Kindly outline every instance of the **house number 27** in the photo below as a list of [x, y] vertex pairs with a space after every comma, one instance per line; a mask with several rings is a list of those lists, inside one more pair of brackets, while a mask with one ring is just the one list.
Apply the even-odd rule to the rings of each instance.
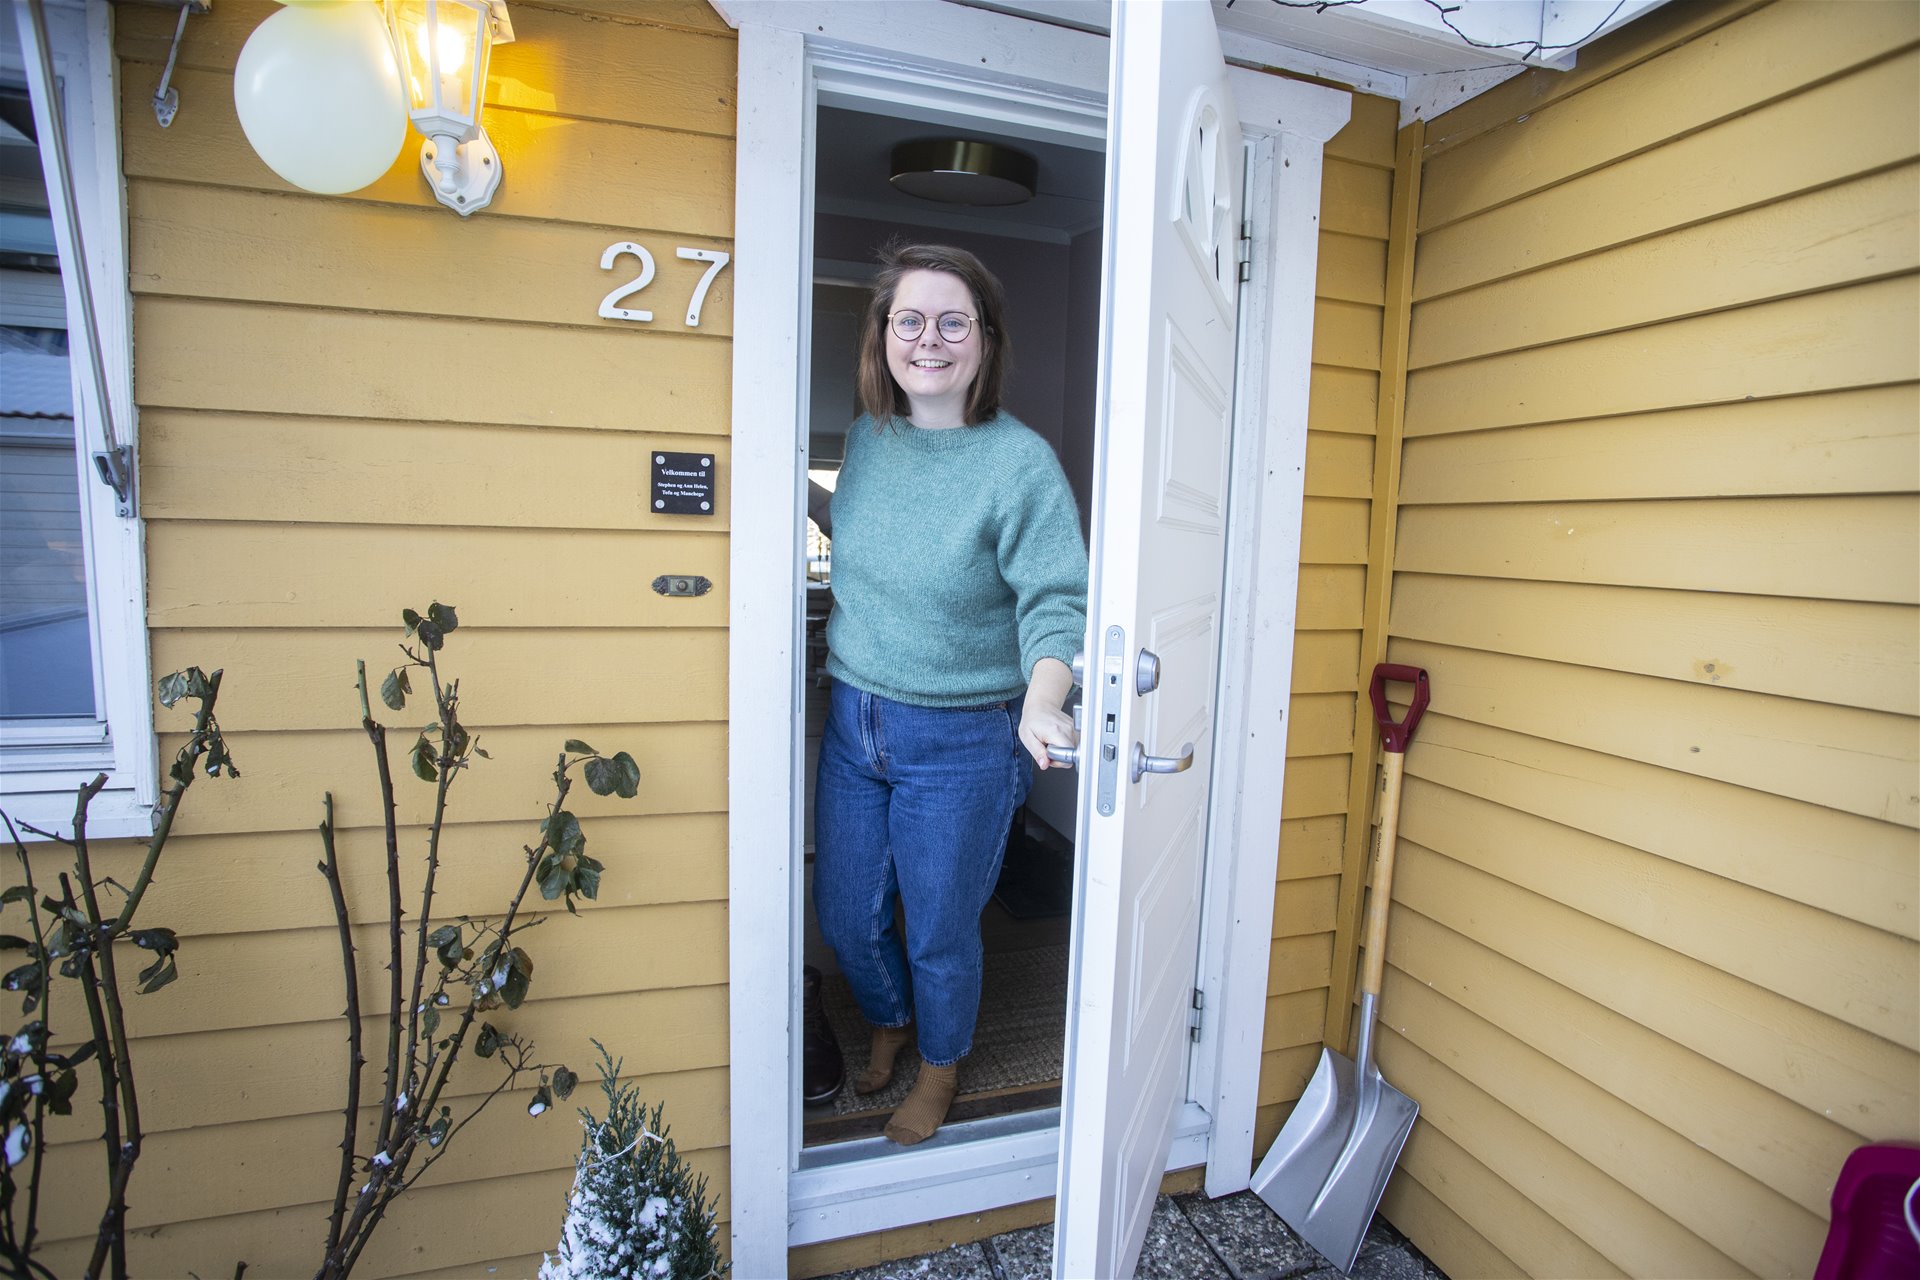
[[[609, 245], [601, 256], [600, 265], [603, 270], [611, 270], [622, 256], [632, 256], [640, 262], [639, 274], [611, 291], [601, 300], [597, 313], [604, 318], [637, 322], [650, 322], [654, 319], [652, 310], [638, 309], [621, 305], [647, 288], [654, 278], [656, 269], [652, 254], [642, 245], [628, 241]], [[688, 302], [685, 322], [688, 327], [699, 327], [702, 308], [714, 279], [730, 263], [730, 254], [718, 250], [678, 247], [675, 251], [678, 258], [708, 263]]]

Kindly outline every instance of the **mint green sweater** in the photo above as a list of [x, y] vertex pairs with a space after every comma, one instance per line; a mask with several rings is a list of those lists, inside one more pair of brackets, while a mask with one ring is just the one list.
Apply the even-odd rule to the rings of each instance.
[[832, 589], [836, 604], [828, 624], [828, 670], [834, 678], [898, 701], [936, 707], [967, 706], [1007, 699], [1022, 694], [1040, 657], [1070, 663], [1084, 636], [1088, 562], [1073, 495], [1049, 443], [1005, 412], [978, 426], [925, 431], [900, 420], [876, 433], [872, 420], [864, 415], [849, 428], [846, 454], [832, 502]]

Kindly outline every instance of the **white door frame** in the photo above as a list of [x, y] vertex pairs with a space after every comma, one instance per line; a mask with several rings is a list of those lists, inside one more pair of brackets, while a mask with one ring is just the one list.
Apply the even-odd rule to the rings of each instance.
[[[801, 891], [802, 611], [797, 570], [805, 500], [803, 392], [810, 333], [813, 124], [821, 84], [843, 93], [954, 111], [956, 119], [992, 118], [994, 131], [1041, 137], [1103, 136], [1107, 38], [953, 5], [724, 0], [715, 5], [739, 33], [735, 302], [729, 591], [730, 1188], [732, 1255], [737, 1275], [784, 1276], [788, 1247], [1044, 1197], [1053, 1189], [1058, 1157], [1057, 1112], [957, 1125], [913, 1149], [855, 1142], [800, 1158], [798, 1022]], [[1252, 1165], [1297, 589], [1322, 146], [1349, 118], [1348, 92], [1236, 70], [1234, 88], [1252, 151], [1250, 206], [1256, 250], [1243, 327], [1229, 521], [1228, 581], [1200, 969], [1208, 1005], [1169, 1169], [1207, 1163], [1207, 1191], [1218, 1196], [1247, 1186]]]

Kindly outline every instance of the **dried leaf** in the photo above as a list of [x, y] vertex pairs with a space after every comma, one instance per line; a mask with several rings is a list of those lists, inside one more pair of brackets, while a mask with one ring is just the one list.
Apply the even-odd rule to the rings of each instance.
[[396, 668], [387, 675], [381, 686], [380, 695], [383, 703], [391, 709], [397, 711], [404, 710], [406, 696], [412, 692], [409, 674], [405, 668]]

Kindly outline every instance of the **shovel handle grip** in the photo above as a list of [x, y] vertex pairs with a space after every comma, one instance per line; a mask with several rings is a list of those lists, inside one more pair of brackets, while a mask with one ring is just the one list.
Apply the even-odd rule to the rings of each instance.
[[[1369, 693], [1375, 719], [1380, 731], [1384, 751], [1397, 754], [1405, 752], [1415, 729], [1430, 701], [1430, 687], [1427, 671], [1416, 666], [1381, 663], [1374, 668]], [[1390, 682], [1414, 684], [1414, 692], [1408, 712], [1403, 721], [1397, 721], [1391, 716], [1386, 697], [1386, 685]]]

